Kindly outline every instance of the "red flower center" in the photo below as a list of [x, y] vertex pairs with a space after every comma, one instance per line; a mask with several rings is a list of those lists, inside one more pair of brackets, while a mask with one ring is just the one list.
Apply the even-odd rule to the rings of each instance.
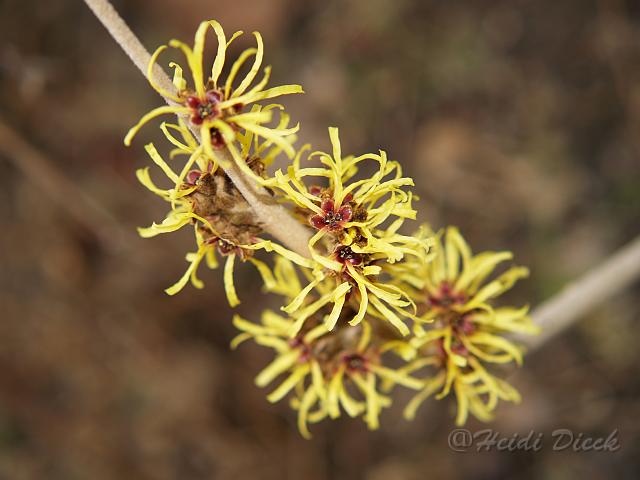
[[222, 95], [219, 91], [211, 90], [205, 93], [204, 99], [194, 96], [190, 96], [186, 98], [186, 104], [192, 110], [191, 121], [194, 125], [201, 125], [204, 121], [219, 115], [218, 103], [222, 100]]
[[221, 255], [226, 256], [237, 252], [238, 248], [233, 244], [223, 239], [219, 238], [217, 241], [218, 252], [219, 251]]
[[454, 292], [451, 286], [447, 282], [443, 282], [440, 287], [439, 292], [428, 297], [428, 301], [431, 306], [445, 310], [456, 304], [464, 304], [466, 301], [466, 294]]
[[219, 149], [224, 147], [225, 145], [224, 137], [223, 136], [219, 129], [213, 127], [210, 131], [211, 140], [211, 144], [213, 148]]
[[[468, 349], [457, 339], [453, 338], [451, 344], [450, 349], [452, 353], [460, 356], [467, 357], [469, 353]], [[447, 358], [447, 353], [444, 347], [444, 342], [441, 338], [437, 343], [438, 353], [443, 360]]]
[[343, 229], [346, 223], [350, 221], [353, 215], [352, 207], [350, 205], [346, 204], [336, 209], [334, 199], [324, 199], [321, 204], [322, 214], [317, 214], [310, 217], [310, 224], [319, 230], [324, 229], [330, 231], [337, 231]]
[[190, 170], [187, 174], [185, 178], [185, 182], [189, 185], [196, 185], [196, 183], [199, 179], [202, 173], [201, 171], [197, 170]]
[[463, 334], [466, 336], [473, 334], [475, 330], [475, 326], [471, 318], [471, 314], [466, 314], [462, 315], [459, 315], [452, 323], [453, 328], [458, 335]]
[[359, 354], [348, 354], [343, 356], [343, 360], [346, 365], [347, 370], [350, 372], [367, 372], [367, 360], [363, 355]]
[[290, 347], [294, 349], [300, 349], [301, 354], [298, 358], [298, 363], [304, 363], [310, 359], [311, 355], [311, 349], [301, 337], [296, 337], [288, 341]]
[[355, 252], [348, 246], [340, 245], [335, 249], [334, 253], [337, 261], [343, 264], [343, 265], [348, 263], [352, 265], [359, 265], [363, 263], [364, 259], [363, 255]]

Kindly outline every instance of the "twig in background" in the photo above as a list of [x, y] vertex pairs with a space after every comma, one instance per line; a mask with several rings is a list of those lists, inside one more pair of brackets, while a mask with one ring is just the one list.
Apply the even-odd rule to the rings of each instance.
[[[127, 241], [136, 239], [135, 235], [123, 226], [94, 198], [55, 168], [49, 160], [40, 152], [26, 141], [20, 134], [10, 127], [0, 117], [0, 152], [15, 164], [30, 181], [38, 185], [45, 194], [70, 214], [72, 218], [96, 234], [102, 244], [110, 250], [115, 252], [119, 251], [126, 245]], [[69, 202], [70, 197], [76, 200]]]

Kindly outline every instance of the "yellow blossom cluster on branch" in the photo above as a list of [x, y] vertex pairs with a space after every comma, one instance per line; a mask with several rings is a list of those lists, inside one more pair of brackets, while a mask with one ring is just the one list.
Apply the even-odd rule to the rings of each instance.
[[[491, 418], [499, 400], [517, 402], [520, 398], [516, 390], [493, 372], [492, 364], [522, 363], [522, 349], [508, 338], [509, 333], [536, 333], [525, 308], [494, 306], [495, 299], [529, 273], [524, 267], [511, 266], [497, 275], [493, 271], [513, 256], [508, 252], [486, 252], [475, 255], [455, 227], [435, 233], [426, 225], [404, 234], [405, 222], [416, 220], [414, 181], [403, 174], [401, 164], [382, 151], [355, 155], [344, 153], [337, 128], [329, 128], [330, 151], [311, 151], [311, 146], [294, 147], [299, 126], [292, 126], [282, 105], [263, 103], [279, 96], [303, 92], [299, 85], [268, 87], [271, 68], [266, 66], [259, 81], [264, 52], [262, 37], [254, 32], [257, 47], [244, 50], [230, 66], [226, 63], [227, 48], [242, 32], [227, 37], [218, 22], [208, 20], [197, 29], [193, 47], [173, 39], [168, 45], [184, 56], [186, 65], [172, 62], [174, 91], [165, 91], [154, 82], [153, 68], [167, 46], [159, 47], [150, 60], [148, 77], [153, 88], [172, 103], [147, 113], [124, 139], [127, 146], [143, 124], [159, 116], [173, 115], [175, 120], [158, 125], [168, 144], [163, 154], [152, 143], [144, 147], [167, 187], [159, 187], [148, 167], [137, 171], [138, 181], [169, 204], [165, 219], [139, 231], [144, 238], [193, 227], [195, 243], [186, 255], [187, 271], [165, 291], [172, 296], [190, 284], [199, 289], [204, 286], [197, 273], [201, 264], [217, 269], [219, 257], [224, 257], [223, 280], [229, 304], [235, 308], [241, 300], [232, 276], [238, 262], [250, 262], [262, 278], [265, 291], [281, 299], [280, 311], [265, 310], [259, 323], [235, 315], [233, 322], [240, 332], [231, 346], [250, 340], [274, 351], [274, 359], [255, 377], [257, 386], [272, 388], [266, 399], [274, 403], [286, 398], [297, 412], [299, 431], [309, 438], [309, 424], [342, 416], [362, 417], [370, 429], [378, 428], [381, 410], [391, 405], [396, 386], [412, 389], [414, 396], [405, 409], [405, 418], [413, 419], [419, 406], [432, 395], [439, 399], [452, 395], [457, 403], [456, 423], [462, 425], [471, 414], [483, 421]], [[305, 252], [295, 252], [268, 236], [249, 203], [224, 171], [235, 164], [248, 180], [265, 189], [311, 234]], [[205, 40], [210, 30], [218, 40], [215, 57], [209, 62], [204, 58]], [[287, 165], [274, 170], [271, 165], [280, 155]]]

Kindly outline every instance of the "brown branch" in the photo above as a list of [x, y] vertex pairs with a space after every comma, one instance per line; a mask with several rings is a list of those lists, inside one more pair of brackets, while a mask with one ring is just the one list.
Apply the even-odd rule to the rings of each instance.
[[[309, 229], [304, 226], [293, 217], [286, 208], [276, 202], [267, 191], [245, 175], [232, 160], [230, 154], [226, 151], [227, 160], [230, 165], [225, 171], [236, 187], [251, 206], [261, 227], [288, 248], [304, 256], [309, 256], [308, 243], [310, 236]], [[143, 45], [116, 11], [108, 0], [85, 0], [85, 2], [133, 62], [145, 76], [150, 59], [150, 55]], [[170, 92], [175, 92], [175, 87], [161, 67], [156, 64], [153, 71], [154, 80], [164, 89]], [[164, 98], [168, 104], [174, 104], [170, 99]], [[199, 138], [198, 132], [194, 131], [195, 136]]]

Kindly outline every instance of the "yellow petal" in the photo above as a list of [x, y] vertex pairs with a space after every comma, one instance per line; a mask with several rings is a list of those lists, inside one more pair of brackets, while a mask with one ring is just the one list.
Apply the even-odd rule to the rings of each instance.
[[236, 255], [232, 254], [227, 257], [224, 269], [224, 285], [227, 298], [230, 306], [234, 307], [240, 304], [240, 301], [237, 295], [234, 284], [233, 275], [234, 264]]

